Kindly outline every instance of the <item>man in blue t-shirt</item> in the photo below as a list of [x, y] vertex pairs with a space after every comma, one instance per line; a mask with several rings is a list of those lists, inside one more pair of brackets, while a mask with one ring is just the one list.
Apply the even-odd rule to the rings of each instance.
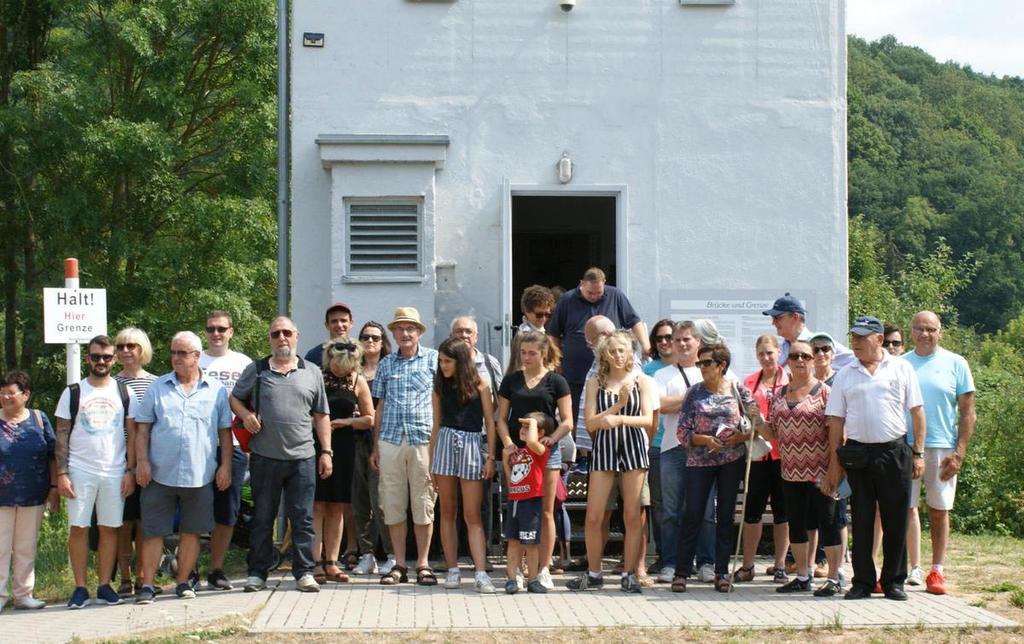
[[942, 335], [941, 324], [936, 314], [929, 311], [921, 311], [913, 317], [911, 330], [915, 350], [902, 356], [915, 368], [922, 392], [926, 419], [925, 470], [923, 478], [913, 480], [907, 540], [912, 568], [907, 583], [920, 586], [922, 574], [920, 567], [920, 524], [917, 511], [922, 480], [925, 487], [931, 530], [933, 568], [926, 578], [927, 592], [934, 594], [946, 594], [943, 572], [943, 560], [949, 536], [949, 513], [953, 506], [957, 479], [976, 420], [974, 383], [968, 363], [964, 358], [939, 346]]
[[587, 346], [584, 331], [585, 323], [595, 316], [602, 315], [611, 320], [615, 328], [629, 329], [639, 341], [643, 356], [649, 355], [650, 349], [647, 327], [638, 315], [624, 293], [613, 286], [607, 286], [605, 273], [599, 268], [591, 267], [584, 274], [577, 288], [568, 291], [559, 298], [553, 315], [547, 326], [548, 333], [559, 346], [563, 354], [562, 374], [569, 385], [574, 410], [579, 408], [587, 373], [594, 359], [592, 349]]

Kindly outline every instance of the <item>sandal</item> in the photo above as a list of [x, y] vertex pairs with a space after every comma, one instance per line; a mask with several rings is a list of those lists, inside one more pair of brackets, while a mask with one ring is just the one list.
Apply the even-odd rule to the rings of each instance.
[[654, 578], [650, 576], [645, 574], [645, 575], [638, 576], [638, 582], [641, 587], [650, 587], [654, 586], [655, 582]]
[[323, 565], [325, 576], [325, 580], [337, 583], [347, 583], [349, 580], [349, 576], [337, 566], [337, 562], [333, 561], [325, 561]]
[[681, 593], [686, 592], [686, 588], [687, 584], [685, 577], [677, 576], [672, 579], [671, 585], [671, 591], [675, 593]]
[[714, 587], [717, 592], [727, 593], [731, 591], [733, 586], [726, 575], [720, 575], [715, 578]]
[[438, 583], [436, 576], [430, 567], [425, 566], [423, 567], [417, 568], [417, 584], [423, 586], [434, 586]]
[[348, 551], [343, 556], [343, 566], [346, 571], [352, 571], [359, 563], [359, 553], [355, 551]]
[[[326, 562], [320, 561], [315, 565], [313, 575], [315, 581], [319, 584], [324, 584], [327, 578], [324, 569]], [[319, 569], [319, 572], [316, 570]]]
[[396, 564], [392, 567], [391, 571], [381, 577], [380, 582], [381, 585], [395, 585], [408, 582], [408, 568], [405, 566]]
[[755, 569], [753, 564], [748, 567], [739, 567], [733, 574], [733, 580], [737, 582], [742, 582], [753, 581], [755, 574]]

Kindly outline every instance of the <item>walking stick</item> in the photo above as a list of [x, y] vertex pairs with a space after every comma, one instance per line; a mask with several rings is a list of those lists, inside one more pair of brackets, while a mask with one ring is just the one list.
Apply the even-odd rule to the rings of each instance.
[[[732, 558], [732, 563], [729, 581], [730, 585], [729, 590], [730, 595], [735, 589], [735, 584], [734, 582], [737, 562], [741, 545], [745, 511], [748, 492], [749, 475], [751, 466], [753, 441], [756, 434], [756, 428], [753, 422], [748, 419], [751, 430], [750, 437], [746, 442], [745, 470], [743, 482], [743, 490], [740, 508], [740, 518], [735, 549]], [[733, 388], [736, 394], [737, 404], [743, 417], [746, 418], [746, 411], [737, 388]]]

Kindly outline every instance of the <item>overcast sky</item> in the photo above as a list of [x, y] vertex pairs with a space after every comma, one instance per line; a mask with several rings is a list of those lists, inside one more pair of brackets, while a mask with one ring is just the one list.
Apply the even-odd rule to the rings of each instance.
[[941, 62], [951, 60], [971, 66], [974, 71], [988, 74], [1024, 76], [1024, 0], [847, 0], [847, 32], [871, 41], [890, 33], [904, 44], [920, 47]]

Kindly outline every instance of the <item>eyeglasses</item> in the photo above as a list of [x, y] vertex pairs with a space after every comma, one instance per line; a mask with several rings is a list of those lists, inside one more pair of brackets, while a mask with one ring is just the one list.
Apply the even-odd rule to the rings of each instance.
[[207, 333], [216, 333], [223, 334], [227, 332], [231, 327], [218, 326], [214, 326], [206, 326], [205, 329]]
[[813, 358], [812, 354], [804, 353], [800, 352], [788, 353], [788, 359], [791, 361], [811, 361]]
[[717, 364], [715, 360], [709, 359], [699, 360], [695, 362], [696, 366], [701, 369], [709, 367], [715, 364]]
[[116, 344], [115, 347], [117, 351], [133, 351], [139, 347], [139, 344], [135, 343], [125, 343], [121, 344]]
[[813, 347], [812, 350], [815, 355], [822, 353], [828, 353], [832, 352], [832, 347], [828, 345], [824, 345], [822, 346]]
[[882, 346], [886, 348], [891, 347], [900, 347], [904, 344], [902, 340], [883, 340]]
[[290, 329], [278, 329], [280, 330], [270, 331], [270, 338], [276, 339], [282, 336], [286, 338], [290, 338], [294, 335], [294, 331]]
[[197, 351], [187, 350], [171, 350], [170, 354], [172, 358], [185, 358], [194, 353], [198, 353]]
[[363, 334], [359, 336], [359, 340], [365, 342], [380, 342], [382, 339], [382, 335], [377, 335]]
[[114, 359], [114, 354], [108, 354], [90, 353], [88, 356], [91, 362], [112, 362]]
[[341, 352], [352, 352], [356, 351], [356, 344], [337, 342], [333, 344], [333, 350]]
[[551, 318], [553, 314], [551, 313], [553, 312], [536, 312], [536, 311], [531, 313], [531, 315], [532, 315], [539, 318]]
[[656, 343], [667, 342], [671, 342], [672, 338], [672, 334], [667, 334], [663, 335], [658, 335], [654, 338]]
[[19, 390], [12, 392], [0, 392], [0, 398], [10, 399], [22, 394], [27, 393], [23, 391]]

